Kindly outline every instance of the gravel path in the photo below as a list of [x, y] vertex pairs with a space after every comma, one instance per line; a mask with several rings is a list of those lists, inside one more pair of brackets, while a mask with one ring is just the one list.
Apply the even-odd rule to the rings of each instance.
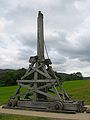
[[59, 118], [59, 120], [90, 120], [90, 114], [84, 113], [71, 114], [59, 113], [55, 113], [47, 112], [33, 111], [21, 110], [9, 109], [5, 109], [1, 107], [3, 106], [0, 106], [0, 113], [13, 114], [19, 115], [32, 116], [44, 117], [53, 118]]

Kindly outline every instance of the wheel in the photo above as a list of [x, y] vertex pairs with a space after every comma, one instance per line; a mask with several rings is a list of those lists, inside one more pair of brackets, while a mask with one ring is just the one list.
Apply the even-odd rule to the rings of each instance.
[[12, 105], [12, 102], [9, 101], [7, 105], [9, 107], [13, 106]]
[[17, 104], [17, 100], [15, 99], [10, 99], [7, 105], [9, 107], [15, 107]]
[[63, 104], [61, 102], [57, 102], [54, 107], [56, 111], [57, 110], [62, 110], [63, 108]]

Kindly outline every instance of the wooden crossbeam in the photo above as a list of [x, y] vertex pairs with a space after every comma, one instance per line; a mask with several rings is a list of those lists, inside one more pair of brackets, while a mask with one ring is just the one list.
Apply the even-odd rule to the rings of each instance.
[[52, 95], [39, 90], [35, 91], [35, 92], [43, 95], [49, 97], [47, 98], [51, 98], [51, 100], [59, 100], [58, 97], [56, 97]]
[[17, 80], [18, 83], [51, 83], [57, 81], [54, 79], [50, 80], [48, 79], [44, 79], [46, 80], [42, 79], [41, 79], [39, 80]]
[[52, 86], [52, 83], [48, 83], [42, 86], [40, 86], [38, 87], [39, 91], [40, 89], [44, 89], [44, 88], [48, 87], [48, 88]]
[[32, 87], [26, 85], [19, 82], [18, 81], [18, 85], [25, 88], [30, 89], [32, 89]]
[[33, 70], [38, 72], [40, 74], [44, 76], [45, 76], [45, 77], [50, 79], [52, 77], [50, 75], [45, 73], [45, 72], [42, 71], [37, 68], [32, 67]]
[[28, 76], [34, 72], [34, 70], [31, 70], [31, 71], [25, 74], [21, 79], [23, 79]]

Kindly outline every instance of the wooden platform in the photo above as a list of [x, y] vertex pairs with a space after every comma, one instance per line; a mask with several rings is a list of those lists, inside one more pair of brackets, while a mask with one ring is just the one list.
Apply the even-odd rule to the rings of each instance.
[[1, 107], [3, 106], [0, 106], [0, 113], [11, 114], [21, 115], [28, 116], [35, 116], [42, 117], [55, 118], [59, 118], [59, 120], [90, 120], [90, 114], [86, 113], [82, 113], [72, 114], [58, 113], [45, 112], [35, 111], [20, 110], [10, 109], [5, 109]]

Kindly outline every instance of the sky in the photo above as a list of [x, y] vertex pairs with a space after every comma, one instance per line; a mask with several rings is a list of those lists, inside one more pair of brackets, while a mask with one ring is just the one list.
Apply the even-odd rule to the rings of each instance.
[[0, 69], [11, 69], [28, 68], [30, 55], [31, 56], [35, 56], [36, 55], [37, 39], [37, 15], [38, 11], [42, 11], [44, 15], [44, 36], [46, 47], [47, 45], [48, 54], [53, 64], [52, 65], [54, 70], [57, 71], [65, 73], [69, 73], [80, 72], [85, 76], [90, 76], [90, 0], [0, 0]]

